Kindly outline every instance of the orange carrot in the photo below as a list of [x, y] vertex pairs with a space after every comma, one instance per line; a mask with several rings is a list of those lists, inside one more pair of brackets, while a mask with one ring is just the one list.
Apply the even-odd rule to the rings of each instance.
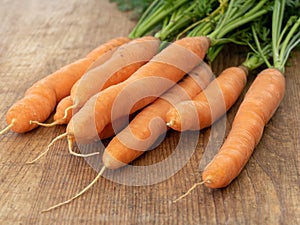
[[[130, 101], [136, 101], [134, 107], [130, 110], [133, 112], [142, 108], [153, 101], [182, 78], [186, 73], [190, 71], [199, 64], [205, 55], [209, 46], [209, 39], [202, 37], [192, 37], [188, 38], [184, 38], [175, 42], [163, 50], [147, 63], [138, 70], [129, 78], [123, 82], [108, 88], [95, 95], [84, 105], [79, 112], [74, 115], [67, 127], [67, 131], [70, 143], [76, 138], [77, 143], [87, 143], [98, 139], [98, 135], [103, 129], [107, 125], [114, 119], [128, 115], [128, 112], [122, 109], [133, 102]], [[115, 104], [116, 98], [120, 99], [123, 93], [124, 98]], [[112, 119], [112, 110], [114, 110], [114, 114]]]
[[121, 82], [125, 80], [130, 76], [143, 65], [149, 61], [158, 51], [160, 42], [158, 39], [151, 36], [144, 37], [135, 39], [128, 43], [118, 48], [117, 50], [108, 61], [97, 67], [88, 71], [79, 81], [77, 85], [71, 90], [71, 97], [73, 101], [74, 108], [81, 108], [86, 102], [89, 98], [96, 94], [100, 91], [110, 86]]
[[177, 104], [167, 112], [166, 118], [168, 122], [167, 125], [173, 129], [178, 131], [193, 130], [199, 130], [208, 127], [223, 115], [233, 105], [240, 95], [246, 83], [248, 70], [243, 66], [238, 67], [230, 67], [225, 70], [213, 81], [209, 84], [207, 88], [192, 100], [184, 101]]
[[212, 72], [209, 66], [208, 66], [203, 62], [198, 66], [192, 72], [177, 85], [173, 87], [155, 101], [140, 112], [136, 116], [125, 129], [121, 131], [118, 135], [111, 140], [108, 146], [107, 146], [103, 155], [103, 162], [105, 167], [111, 169], [115, 169], [120, 167], [126, 165], [144, 153], [159, 137], [161, 135], [166, 132], [167, 128], [165, 122], [165, 114], [175, 103], [192, 98], [204, 89], [208, 85], [212, 78]]
[[[172, 103], [189, 98], [197, 94], [211, 81], [212, 75], [211, 69], [203, 62], [197, 67], [184, 79], [178, 85], [173, 87], [169, 90], [166, 93], [140, 112], [137, 115], [126, 129], [121, 132], [123, 136], [125, 131], [125, 138], [129, 137], [129, 142], [134, 139], [140, 139], [143, 143], [138, 143], [138, 150], [129, 148], [122, 144], [116, 137], [112, 141], [107, 147], [103, 156], [104, 165], [96, 177], [90, 184], [77, 194], [71, 198], [65, 201], [55, 205], [43, 211], [48, 211], [68, 203], [70, 202], [84, 193], [95, 184], [104, 172], [106, 168], [115, 169], [125, 165], [139, 156], [167, 129], [165, 122], [163, 119], [166, 111], [171, 107]], [[162, 122], [153, 124], [152, 125], [153, 119], [160, 117]], [[132, 138], [130, 132], [134, 132], [135, 138]], [[156, 128], [151, 129], [151, 125]]]
[[1, 134], [10, 129], [18, 133], [28, 132], [38, 126], [37, 124], [31, 124], [30, 121], [35, 121], [42, 122], [47, 119], [54, 109], [58, 101], [70, 94], [70, 91], [73, 85], [85, 72], [94, 61], [101, 55], [129, 41], [129, 39], [125, 37], [120, 37], [109, 41], [96, 48], [85, 57], [70, 64], [49, 75], [37, 82], [30, 88], [26, 92], [24, 98], [15, 103], [8, 111], [6, 117], [8, 127], [0, 132]]
[[[110, 87], [100, 92], [88, 100], [78, 113], [73, 116], [68, 125], [66, 135], [68, 135], [69, 147], [75, 139], [79, 143], [86, 143], [98, 139], [98, 135], [103, 129], [107, 125], [114, 119], [122, 117], [134, 112], [153, 102], [157, 97], [161, 95], [181, 79], [188, 72], [201, 63], [209, 47], [210, 41], [205, 37], [189, 37], [175, 41], [172, 45], [168, 46], [147, 63], [138, 70], [129, 78], [125, 81], [116, 85]], [[95, 179], [90, 184], [77, 194], [71, 198], [49, 208], [43, 211], [48, 211], [68, 203], [77, 198], [87, 191], [101, 176], [104, 172], [106, 167], [102, 167]], [[126, 87], [130, 87], [125, 94], [127, 98], [117, 103], [124, 103], [120, 106], [115, 106], [114, 103], [119, 96], [118, 96]], [[128, 112], [122, 110], [122, 106], [126, 106], [130, 102], [130, 98], [134, 99], [134, 107]], [[113, 107], [117, 107], [116, 113], [112, 117]]]
[[278, 69], [269, 68], [262, 71], [257, 77], [250, 87], [243, 101], [240, 106], [234, 119], [230, 133], [229, 133], [225, 142], [215, 157], [205, 168], [202, 176], [204, 184], [208, 187], [213, 188], [221, 188], [227, 186], [235, 178], [236, 178], [249, 159], [254, 149], [260, 140], [262, 136], [264, 128], [278, 107], [285, 93], [285, 79], [283, 75]]
[[[73, 114], [77, 112], [91, 96], [104, 89], [110, 86], [123, 81], [135, 72], [139, 68], [153, 57], [158, 52], [158, 40], [149, 36], [148, 37], [144, 37], [133, 40], [119, 48], [118, 51], [110, 52], [111, 54], [109, 60], [106, 54], [104, 59], [103, 58], [97, 60], [89, 69], [80, 80], [79, 80], [72, 86], [70, 99], [63, 100], [63, 102], [57, 106], [56, 114], [54, 116], [54, 121], [50, 124], [36, 123], [39, 125], [48, 126], [48, 127], [60, 124], [67, 124], [71, 118]], [[134, 58], [129, 56], [134, 55]]]

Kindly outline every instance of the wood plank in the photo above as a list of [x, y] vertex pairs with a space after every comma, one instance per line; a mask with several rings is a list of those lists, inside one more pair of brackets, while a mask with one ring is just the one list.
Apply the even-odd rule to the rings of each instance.
[[[83, 159], [69, 156], [65, 140], [58, 141], [48, 154], [33, 165], [24, 164], [42, 152], [53, 138], [64, 132], [65, 126], [50, 128], [39, 128], [31, 132], [20, 135], [10, 132], [0, 137], [0, 224], [165, 224], [300, 224], [300, 142], [299, 99], [300, 53], [295, 51], [286, 70], [287, 86], [285, 98], [276, 113], [267, 126], [262, 140], [240, 176], [229, 187], [218, 190], [211, 190], [202, 186], [198, 187], [187, 197], [176, 203], [171, 202], [201, 179], [201, 166], [206, 164], [205, 157], [209, 151], [215, 151], [223, 140], [222, 131], [228, 132], [231, 122], [243, 96], [239, 100], [223, 119], [219, 121], [211, 128], [198, 132], [187, 133], [183, 136], [176, 132], [170, 131], [164, 140], [155, 150], [143, 155], [133, 165], [145, 166], [160, 162], [165, 162], [164, 167], [160, 167], [144, 178], [142, 169], [133, 176], [130, 166], [117, 171], [107, 171], [91, 190], [70, 204], [47, 213], [41, 213], [42, 210], [72, 196], [87, 185], [96, 175], [96, 171]], [[114, 4], [104, 0], [59, 1], [17, 0], [1, 0], [0, 15], [1, 22], [0, 53], [0, 127], [6, 126], [5, 114], [11, 104], [22, 97], [26, 89], [34, 82], [64, 65], [82, 56], [101, 43], [114, 37], [127, 35], [134, 25], [128, 14], [119, 12]], [[217, 59], [213, 66], [216, 73], [229, 66], [239, 64], [243, 60], [237, 47], [227, 48]], [[150, 182], [152, 176], [165, 176], [169, 178], [151, 185], [132, 186], [123, 184], [131, 182], [139, 183]], [[167, 171], [176, 171], [179, 163], [186, 158], [186, 162], [179, 171], [169, 177]], [[253, 72], [249, 77], [248, 87], [257, 73]], [[180, 139], [183, 148], [174, 151]], [[191, 141], [196, 137], [197, 141], [194, 150]], [[177, 158], [169, 159], [174, 152], [178, 153]], [[100, 147], [95, 144], [91, 148]]]

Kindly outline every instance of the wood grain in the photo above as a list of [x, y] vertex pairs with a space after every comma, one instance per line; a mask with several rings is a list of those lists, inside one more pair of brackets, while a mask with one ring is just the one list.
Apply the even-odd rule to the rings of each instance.
[[[39, 128], [29, 133], [20, 135], [10, 132], [0, 137], [0, 224], [190, 224], [300, 224], [300, 122], [299, 118], [300, 52], [295, 52], [286, 70], [287, 88], [285, 98], [276, 113], [267, 126], [262, 140], [240, 176], [229, 187], [218, 190], [211, 190], [204, 187], [198, 187], [188, 196], [175, 204], [172, 201], [201, 179], [201, 165], [206, 163], [203, 156], [207, 156], [208, 151], [214, 152], [223, 140], [222, 130], [227, 133], [242, 96], [226, 116], [212, 127], [197, 133], [190, 133], [181, 138], [183, 148], [177, 152], [176, 158], [171, 161], [166, 160], [165, 167], [150, 174], [158, 176], [166, 175], [167, 170], [176, 170], [176, 165], [185, 158], [189, 159], [185, 166], [172, 176], [162, 182], [150, 185], [134, 186], [126, 185], [110, 180], [115, 176], [121, 177], [125, 183], [130, 171], [130, 166], [118, 171], [109, 171], [95, 185], [91, 190], [72, 203], [53, 211], [41, 214], [41, 210], [72, 196], [88, 184], [96, 175], [96, 171], [83, 159], [70, 156], [67, 151], [66, 141], [62, 140], [57, 143], [46, 156], [33, 165], [24, 165], [28, 161], [38, 155], [54, 137], [64, 132], [65, 127], [61, 126], [53, 128]], [[128, 14], [119, 12], [114, 4], [104, 0], [84, 0], [78, 1], [0, 0], [0, 34], [0, 127], [6, 126], [5, 114], [11, 104], [22, 97], [25, 91], [32, 83], [68, 63], [82, 56], [101, 43], [111, 38], [128, 34], [134, 25]], [[144, 155], [132, 165], [149, 165], [163, 161], [173, 154], [182, 135], [171, 131], [159, 146], [154, 150]], [[224, 52], [219, 56], [213, 66], [216, 73], [229, 66], [238, 64], [243, 61], [238, 48], [225, 48]], [[190, 154], [190, 141], [196, 134], [198, 139], [194, 151]], [[149, 178], [136, 174], [136, 182], [149, 182]], [[249, 77], [249, 85], [253, 80], [256, 73], [252, 72]]]

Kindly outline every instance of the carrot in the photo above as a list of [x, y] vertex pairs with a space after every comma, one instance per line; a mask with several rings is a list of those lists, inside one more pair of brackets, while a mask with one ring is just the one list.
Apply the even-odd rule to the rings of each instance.
[[284, 95], [285, 89], [285, 79], [282, 73], [278, 70], [272, 68], [263, 70], [257, 77], [251, 86], [239, 108], [233, 122], [231, 130], [226, 140], [216, 156], [214, 158], [207, 166], [204, 170], [202, 176], [205, 185], [211, 188], [219, 188], [227, 186], [238, 175], [249, 159], [255, 147], [259, 142], [262, 136], [263, 132], [265, 126], [272, 116], [279, 105]]
[[[189, 38], [184, 38], [175, 42], [163, 50], [147, 63], [138, 70], [129, 78], [123, 82], [108, 88], [95, 95], [84, 105], [79, 112], [74, 115], [67, 126], [67, 132], [69, 135], [69, 141], [72, 142], [76, 138], [77, 143], [87, 143], [98, 139], [98, 133], [101, 133], [104, 127], [112, 121], [112, 113], [113, 107], [119, 107], [119, 110], [114, 110], [114, 119], [128, 115], [122, 107], [126, 107], [133, 100], [137, 101], [131, 112], [135, 111], [142, 108], [153, 101], [164, 92], [172, 86], [183, 77], [185, 73], [191, 71], [204, 57], [209, 45], [208, 39], [204, 37], [193, 37]], [[119, 105], [115, 103], [116, 98], [120, 96], [123, 89], [126, 98], [122, 101], [118, 101]], [[131, 95], [131, 100], [127, 97]], [[185, 57], [185, 61], [181, 60]]]
[[37, 124], [31, 124], [30, 121], [35, 121], [42, 122], [46, 120], [55, 108], [57, 102], [69, 94], [73, 85], [85, 72], [92, 63], [100, 56], [123, 44], [124, 43], [129, 41], [129, 39], [124, 37], [120, 37], [111, 40], [103, 44], [91, 52], [85, 57], [65, 66], [53, 73], [40, 80], [27, 90], [24, 97], [13, 105], [7, 112], [6, 119], [8, 126], [0, 132], [2, 134], [10, 129], [18, 133], [23, 133], [31, 130], [38, 126]]
[[[86, 72], [73, 86], [71, 90], [70, 97], [67, 99], [62, 101], [62, 103], [57, 106], [56, 114], [54, 116], [54, 122], [49, 124], [33, 122], [41, 126], [51, 127], [60, 124], [67, 124], [71, 118], [73, 114], [77, 112], [85, 103], [89, 98], [98, 92], [110, 86], [123, 81], [131, 75], [140, 67], [152, 58], [158, 52], [158, 40], [150, 36], [138, 38], [131, 41], [118, 48], [114, 49], [107, 54], [101, 56], [92, 64]], [[132, 55], [135, 57], [128, 57]]]
[[[200, 64], [208, 49], [209, 45], [209, 40], [204, 37], [189, 37], [176, 41], [164, 49], [146, 64], [139, 69], [129, 78], [125, 81], [116, 85], [110, 87], [100, 92], [88, 100], [78, 113], [73, 116], [68, 125], [66, 134], [68, 137], [69, 146], [71, 146], [75, 138], [77, 143], [87, 143], [92, 141], [98, 139], [98, 135], [103, 129], [113, 119], [128, 115], [124, 110], [116, 110], [114, 117], [111, 114], [114, 106], [114, 102], [122, 90], [128, 87], [134, 87], [127, 92], [126, 97], [136, 94], [137, 101], [130, 113], [132, 113], [152, 102], [159, 96], [170, 88], [184, 76], [188, 72]], [[104, 172], [106, 167], [103, 167], [95, 178], [87, 187], [71, 198], [49, 208], [43, 211], [48, 211], [68, 203], [77, 198], [87, 191], [101, 176]], [[122, 102], [124, 106], [128, 104], [128, 98], [126, 102]], [[182, 58], [186, 59], [183, 63]], [[92, 129], [96, 126], [96, 130]]]
[[[284, 96], [285, 90], [285, 85], [284, 68], [291, 50], [300, 43], [300, 16], [283, 15], [290, 10], [285, 9], [287, 3], [283, 0], [275, 0], [273, 8], [272, 17], [271, 43], [272, 49], [273, 67], [270, 63], [267, 56], [262, 50], [260, 41], [257, 34], [261, 29], [252, 24], [252, 31], [254, 36], [258, 51], [264, 59], [268, 68], [262, 71], [256, 78], [250, 87], [246, 95], [237, 112], [233, 122], [232, 127], [224, 143], [217, 154], [204, 170], [202, 176], [203, 182], [207, 187], [214, 188], [221, 188], [230, 184], [232, 180], [237, 177], [249, 159], [254, 149], [262, 138], [264, 128], [279, 106]], [[289, 18], [284, 26], [283, 22], [285, 17]]]
[[193, 130], [199, 130], [208, 127], [223, 115], [235, 102], [237, 100], [246, 84], [248, 69], [243, 66], [238, 67], [231, 67], [226, 69], [214, 80], [210, 83], [206, 89], [191, 100], [183, 101], [178, 103], [167, 112], [166, 117], [167, 125], [173, 129], [178, 131]]
[[[198, 185], [203, 184], [211, 188], [223, 188], [230, 184], [240, 173], [250, 158], [252, 153], [262, 137], [265, 126], [275, 113], [281, 102], [285, 93], [285, 86], [284, 67], [290, 53], [295, 46], [300, 43], [300, 17], [290, 15], [287, 16], [283, 14], [290, 11], [285, 9], [287, 4], [285, 0], [275, 0], [273, 4], [271, 36], [270, 46], [272, 47], [272, 54], [273, 66], [268, 59], [269, 54], [264, 54], [258, 35], [257, 35], [262, 29], [256, 24], [251, 25], [252, 31], [257, 48], [256, 52], [258, 52], [264, 60], [268, 68], [259, 73], [246, 94], [237, 112], [233, 122], [232, 127], [223, 145], [210, 163], [205, 168], [202, 175], [202, 182], [197, 183], [185, 194], [176, 200], [177, 201], [185, 196]], [[262, 27], [268, 32], [269, 27]], [[283, 23], [284, 19], [287, 21], [285, 27]]]
[[144, 153], [167, 129], [165, 122], [165, 113], [177, 102], [191, 98], [203, 90], [208, 85], [212, 78], [212, 72], [209, 66], [208, 66], [203, 62], [198, 66], [185, 78], [177, 85], [173, 87], [155, 101], [140, 112], [136, 116], [125, 129], [112, 139], [106, 148], [103, 157], [103, 162], [105, 167], [111, 169], [115, 169], [125, 165], [132, 161]]
[[96, 94], [100, 91], [110, 86], [121, 82], [125, 80], [133, 74], [137, 70], [143, 65], [149, 61], [155, 54], [157, 54], [160, 42], [158, 39], [151, 36], [144, 37], [135, 39], [128, 43], [118, 48], [116, 52], [112, 56], [109, 60], [100, 66], [88, 71], [79, 81], [78, 85], [71, 89], [71, 97], [73, 101], [74, 108], [81, 108], [89, 98]]
[[98, 92], [110, 86], [123, 81], [133, 74], [135, 71], [152, 58], [158, 52], [158, 40], [150, 36], [135, 39], [119, 48], [113, 54], [109, 61], [106, 55], [104, 60], [102, 58], [92, 65], [82, 78], [74, 84], [71, 90], [70, 99], [67, 99], [57, 106], [57, 110], [54, 116], [54, 122], [49, 124], [39, 123], [36, 124], [49, 127], [60, 124], [67, 124], [71, 118], [85, 103], [89, 98]]
[[[116, 85], [110, 87], [91, 97], [81, 109], [70, 121], [67, 128], [68, 142], [72, 143], [76, 137], [77, 143], [86, 143], [98, 139], [98, 135], [103, 129], [112, 119], [124, 116], [125, 114], [142, 108], [154, 101], [157, 97], [161, 95], [172, 86], [169, 82], [162, 82], [164, 79], [173, 82], [178, 82], [187, 72], [191, 71], [194, 67], [200, 63], [195, 57], [191, 57], [191, 52], [202, 59], [213, 41], [214, 46], [223, 42], [222, 37], [230, 31], [266, 13], [268, 10], [261, 10], [261, 12], [256, 13], [267, 0], [263, 0], [261, 4], [259, 3], [250, 10], [249, 6], [257, 3], [253, 1], [249, 4], [245, 5], [242, 10], [236, 10], [235, 4], [229, 4], [231, 8], [230, 15], [226, 15], [222, 18], [228, 18], [228, 21], [218, 21], [222, 26], [218, 27], [218, 31], [214, 31], [211, 35], [207, 36], [187, 37], [176, 41], [177, 49], [172, 45], [166, 48], [138, 70], [129, 78], [125, 81]], [[77, 198], [87, 191], [99, 178], [104, 172], [106, 167], [102, 167], [95, 179], [85, 188], [73, 197], [65, 201], [51, 207], [44, 211], [48, 211], [68, 203]], [[123, 111], [121, 106], [125, 106], [130, 103], [135, 105], [127, 112]], [[186, 54], [186, 51], [178, 51], [178, 46], [191, 51], [189, 54]], [[126, 96], [132, 100], [119, 97], [123, 91], [127, 93]], [[240, 14], [244, 15], [243, 19], [239, 21]], [[224, 29], [223, 25], [228, 25], [228, 29]], [[119, 101], [121, 99], [124, 101]]]
[[[203, 62], [198, 66], [184, 79], [177, 85], [173, 87], [153, 103], [141, 111], [137, 115], [125, 129], [121, 131], [121, 135], [129, 138], [129, 142], [133, 140], [136, 141], [136, 138], [142, 141], [138, 145], [138, 149], [128, 148], [120, 142], [118, 138], [113, 138], [109, 145], [107, 147], [103, 156], [104, 165], [98, 174], [90, 184], [77, 194], [71, 198], [65, 201], [51, 207], [43, 211], [44, 212], [48, 211], [68, 203], [75, 199], [84, 193], [95, 184], [104, 172], [106, 168], [115, 169], [125, 165], [142, 154], [167, 128], [164, 121], [159, 123], [151, 124], [153, 120], [158, 117], [164, 117], [166, 111], [170, 108], [172, 103], [188, 98], [200, 92], [210, 81], [212, 77], [212, 73], [209, 67]], [[136, 137], [130, 136], [132, 131]], [[153, 129], [149, 128], [152, 126], [156, 127]]]

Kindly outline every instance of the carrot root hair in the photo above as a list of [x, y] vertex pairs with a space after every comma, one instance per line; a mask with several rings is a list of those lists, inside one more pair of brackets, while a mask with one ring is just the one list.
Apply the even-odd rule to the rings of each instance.
[[202, 185], [210, 181], [205, 180], [194, 184], [186, 193], [180, 196], [174, 200], [173, 199], [173, 203], [175, 203], [180, 200], [184, 198], [192, 192], [197, 186]]
[[42, 211], [42, 213], [50, 211], [59, 207], [65, 205], [69, 203], [83, 194], [87, 191], [97, 182], [104, 172], [106, 168], [107, 167], [103, 166], [99, 173], [97, 175], [91, 183], [89, 184], [77, 194], [69, 199], [60, 203], [57, 204]]
[[67, 118], [68, 114], [68, 111], [77, 107], [77, 106], [78, 105], [74, 104], [70, 106], [65, 109], [64, 115], [61, 119], [63, 120]]
[[0, 131], [0, 135], [2, 135], [9, 131], [14, 125], [15, 121], [15, 119], [12, 119], [12, 122], [6, 127], [2, 130]]
[[31, 119], [30, 124], [34, 124], [45, 127], [50, 127], [55, 126], [61, 124], [61, 121], [63, 121], [67, 118], [68, 114], [68, 111], [74, 108], [76, 108], [76, 105], [71, 105], [73, 106], [70, 106], [65, 109], [64, 116], [61, 118], [60, 119], [48, 124], [49, 123], [43, 123], [36, 121], [32, 121]]
[[86, 154], [82, 154], [74, 152], [73, 149], [73, 135], [72, 137], [68, 137], [68, 149], [70, 154], [78, 157], [88, 157], [92, 156], [97, 155], [100, 153], [98, 152], [94, 152]]
[[30, 121], [30, 124], [34, 124], [45, 127], [51, 127], [57, 125], [61, 124], [60, 123], [60, 120], [55, 121], [54, 122], [47, 124], [49, 123], [41, 123], [37, 121]]
[[38, 160], [47, 153], [50, 149], [50, 148], [56, 141], [61, 139], [67, 136], [68, 134], [69, 133], [64, 133], [60, 135], [53, 139], [47, 147], [48, 148], [37, 157], [31, 161], [25, 163], [27, 164], [31, 164], [37, 161]]

